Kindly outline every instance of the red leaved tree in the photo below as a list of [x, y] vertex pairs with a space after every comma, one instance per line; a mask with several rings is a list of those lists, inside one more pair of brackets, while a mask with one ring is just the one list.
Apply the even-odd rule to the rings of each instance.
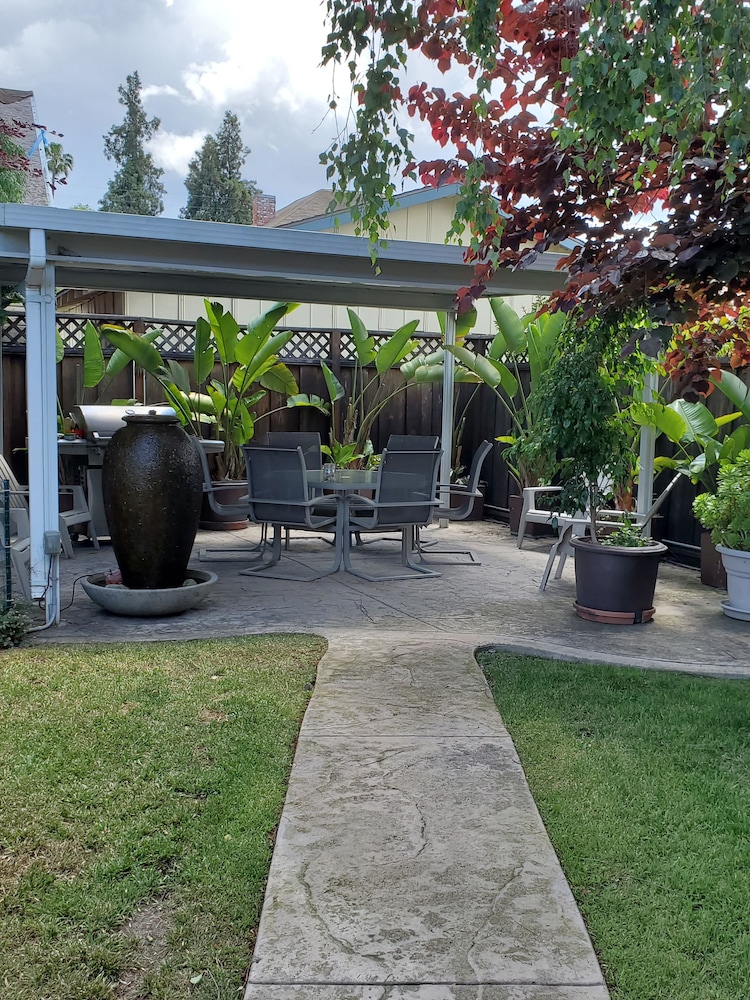
[[[500, 265], [528, 266], [540, 252], [564, 245], [569, 282], [556, 301], [566, 311], [580, 304], [588, 313], [645, 304], [666, 336], [673, 324], [692, 323], [668, 361], [676, 378], [700, 392], [707, 388], [706, 371], [729, 341], [735, 366], [750, 361], [746, 305], [750, 288], [750, 189], [748, 166], [750, 119], [745, 110], [750, 76], [750, 4], [744, 0], [695, 0], [691, 3], [621, 0], [327, 0], [331, 29], [323, 62], [345, 63], [355, 99], [337, 141], [323, 154], [338, 200], [349, 204], [374, 247], [385, 232], [399, 177], [418, 178], [427, 186], [458, 181], [463, 187], [451, 235], [471, 234], [467, 256], [474, 264], [474, 284], [458, 292], [458, 310], [467, 309], [482, 292], [487, 275]], [[402, 82], [418, 51], [427, 70], [468, 74], [471, 92], [449, 92], [431, 82]], [[416, 162], [408, 117], [426, 122], [442, 156]]]

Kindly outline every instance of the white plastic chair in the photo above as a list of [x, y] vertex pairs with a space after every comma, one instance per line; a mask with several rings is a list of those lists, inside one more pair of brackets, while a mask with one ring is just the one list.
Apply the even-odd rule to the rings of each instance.
[[562, 491], [560, 486], [542, 486], [540, 487], [524, 487], [522, 493], [522, 507], [518, 530], [517, 543], [518, 549], [522, 547], [527, 524], [532, 523], [544, 524], [553, 528], [552, 520], [554, 516], [550, 510], [538, 506], [538, 498], [545, 495], [550, 496]]
[[[83, 527], [94, 548], [98, 550], [100, 546], [94, 525], [92, 515], [87, 503], [83, 487], [79, 485], [59, 485], [58, 490], [61, 497], [68, 496], [72, 497], [72, 508], [59, 512], [59, 528], [62, 551], [67, 558], [76, 558], [70, 535], [70, 528]], [[11, 516], [14, 522], [14, 527], [19, 537], [29, 537], [28, 487], [20, 485], [5, 458], [0, 454], [0, 481], [8, 480], [11, 493]]]

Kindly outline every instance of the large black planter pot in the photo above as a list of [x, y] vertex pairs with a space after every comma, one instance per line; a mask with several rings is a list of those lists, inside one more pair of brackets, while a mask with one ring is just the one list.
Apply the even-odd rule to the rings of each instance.
[[576, 596], [576, 615], [587, 620], [613, 624], [638, 624], [650, 621], [654, 614], [653, 602], [659, 564], [668, 547], [659, 542], [643, 547], [606, 546], [593, 543], [587, 538], [574, 538], [570, 540], [575, 552]]
[[103, 499], [114, 552], [125, 586], [135, 590], [182, 587], [198, 525], [201, 507], [203, 477], [200, 459], [195, 448], [175, 417], [146, 412], [125, 416], [126, 426], [114, 434], [106, 450], [102, 470]]

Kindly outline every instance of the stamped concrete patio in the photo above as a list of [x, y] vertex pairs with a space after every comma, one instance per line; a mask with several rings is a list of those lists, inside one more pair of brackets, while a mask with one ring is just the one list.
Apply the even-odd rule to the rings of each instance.
[[[35, 643], [184, 639], [282, 630], [322, 633], [330, 642], [302, 728], [277, 838], [258, 938], [247, 985], [246, 1000], [604, 1000], [608, 996], [591, 943], [531, 797], [519, 761], [473, 656], [476, 646], [496, 645], [513, 650], [723, 676], [750, 677], [747, 625], [721, 616], [720, 593], [701, 587], [696, 572], [665, 564], [660, 571], [654, 622], [625, 629], [582, 622], [573, 615], [573, 566], [542, 595], [537, 588], [550, 542], [528, 542], [520, 553], [505, 526], [483, 521], [430, 530], [444, 547], [472, 549], [482, 566], [467, 565], [461, 556], [447, 556], [442, 578], [375, 584], [342, 573], [310, 584], [238, 576], [246, 562], [201, 563], [220, 577], [207, 606], [171, 619], [118, 619], [98, 610], [72, 581], [79, 575], [114, 564], [111, 550], [81, 552], [76, 560], [64, 563], [63, 618], [60, 627], [36, 635]], [[309, 567], [331, 556], [316, 539], [293, 539], [289, 555]], [[360, 554], [379, 572], [395, 557], [396, 545], [383, 541]], [[196, 546], [233, 546], [256, 537], [250, 532], [200, 535]]]

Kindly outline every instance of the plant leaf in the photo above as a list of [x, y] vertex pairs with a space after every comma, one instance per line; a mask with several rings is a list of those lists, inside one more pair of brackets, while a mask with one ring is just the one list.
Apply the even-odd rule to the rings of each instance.
[[376, 371], [381, 375], [388, 371], [407, 357], [418, 345], [410, 338], [419, 324], [419, 320], [412, 320], [402, 326], [382, 343], [375, 357]]
[[99, 333], [91, 321], [87, 321], [84, 330], [84, 350], [83, 383], [84, 387], [96, 387], [104, 376], [106, 370], [104, 360]]

